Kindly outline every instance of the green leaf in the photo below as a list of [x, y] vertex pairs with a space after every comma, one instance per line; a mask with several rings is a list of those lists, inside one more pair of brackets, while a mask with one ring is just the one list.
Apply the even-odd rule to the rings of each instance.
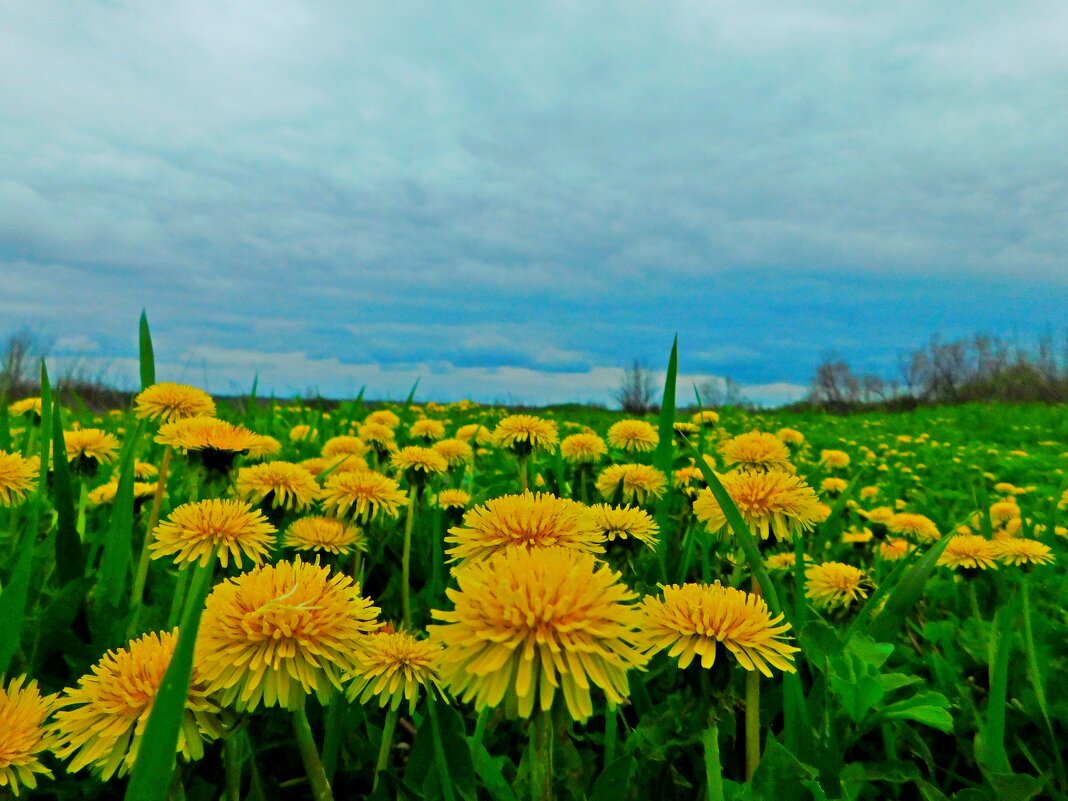
[[179, 731], [182, 724], [192, 669], [194, 648], [205, 600], [210, 589], [214, 563], [204, 567], [197, 565], [191, 568], [194, 572], [179, 625], [179, 635], [171, 661], [161, 683], [149, 716], [125, 796], [126, 801], [167, 801], [172, 776], [175, 766]]
[[154, 351], [146, 312], [143, 310], [140, 319], [139, 332], [140, 377], [142, 390], [156, 383], [155, 370]]
[[428, 707], [435, 738], [435, 757], [443, 788], [451, 785], [458, 795], [466, 801], [473, 801], [475, 797], [475, 772], [462, 717], [457, 711], [432, 694], [428, 694]]
[[134, 464], [138, 445], [142, 437], [144, 426], [143, 420], [133, 434], [127, 438], [120, 458], [118, 470], [118, 484], [112, 508], [108, 531], [104, 544], [97, 588], [100, 593], [100, 600], [111, 607], [117, 607], [124, 595], [125, 582], [132, 557], [134, 494]]
[[61, 586], [73, 580], [83, 577], [85, 573], [85, 558], [76, 524], [75, 505], [72, 482], [66, 451], [62, 421], [61, 409], [57, 406], [53, 409], [52, 420], [53, 454], [53, 479], [54, 501], [57, 514], [57, 532], [55, 542], [55, 568], [58, 581]]
[[474, 769], [491, 797], [495, 801], [519, 801], [508, 781], [504, 777], [500, 764], [504, 757], [493, 758], [484, 746], [473, 738], [468, 739]]
[[949, 712], [949, 700], [939, 692], [921, 692], [907, 699], [888, 705], [879, 711], [875, 717], [875, 721], [892, 720], [909, 720], [921, 723], [946, 733], [953, 733], [953, 718]]
[[936, 567], [938, 559], [952, 537], [947, 536], [936, 543], [905, 572], [887, 596], [885, 606], [871, 620], [866, 627], [866, 632], [876, 641], [885, 641], [893, 639], [903, 628], [905, 619], [922, 596], [928, 579]]
[[755, 801], [808, 801], [810, 797], [807, 789], [803, 787], [802, 783], [816, 778], [816, 770], [802, 763], [769, 734], [763, 756], [752, 779], [752, 796]]
[[13, 657], [19, 647], [25, 615], [32, 570], [32, 562], [35, 540], [35, 528], [28, 527], [19, 542], [17, 555], [13, 572], [0, 593], [0, 676], [8, 671]]
[[606, 766], [595, 782], [588, 801], [618, 801], [626, 796], [634, 770], [637, 762], [630, 756], [625, 756], [617, 759]]
[[1012, 651], [1017, 598], [1015, 594], [1010, 602], [999, 607], [994, 619], [989, 641], [989, 688], [986, 719], [980, 726], [976, 738], [976, 755], [978, 762], [992, 772], [1009, 773], [1011, 769], [1004, 742], [1005, 736], [1006, 706], [1009, 660]]

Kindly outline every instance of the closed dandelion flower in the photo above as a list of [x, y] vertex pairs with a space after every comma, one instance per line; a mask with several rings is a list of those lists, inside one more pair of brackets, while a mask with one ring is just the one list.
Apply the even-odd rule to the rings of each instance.
[[319, 516], [312, 516], [295, 520], [287, 529], [283, 545], [301, 551], [324, 552], [337, 555], [345, 555], [354, 551], [367, 552], [368, 546], [366, 538], [359, 528], [334, 518]]
[[114, 435], [97, 428], [82, 428], [70, 431], [65, 431], [63, 435], [68, 460], [73, 466], [80, 461], [84, 463], [91, 461], [97, 464], [105, 464], [114, 460], [120, 448], [120, 443]]
[[866, 575], [856, 567], [838, 562], [827, 562], [807, 567], [805, 571], [806, 581], [806, 597], [813, 601], [816, 606], [825, 609], [832, 609], [836, 607], [846, 607], [859, 599], [866, 598], [868, 581]]
[[558, 440], [557, 427], [555, 423], [532, 415], [518, 414], [508, 416], [499, 421], [493, 433], [493, 442], [499, 447], [505, 447], [520, 455], [527, 455], [534, 451], [543, 451], [555, 446]]
[[436, 499], [436, 504], [439, 508], [446, 509], [465, 509], [470, 502], [472, 496], [466, 491], [459, 489], [446, 489], [439, 492]]
[[914, 547], [910, 541], [903, 538], [895, 537], [891, 537], [879, 543], [879, 557], [886, 561], [895, 561], [908, 555], [912, 548]]
[[432, 446], [433, 450], [445, 458], [449, 468], [458, 467], [472, 461], [474, 454], [472, 447], [465, 441], [455, 438], [446, 438], [437, 442]]
[[259, 564], [267, 557], [274, 542], [275, 529], [259, 511], [254, 510], [244, 501], [212, 499], [180, 505], [155, 529], [153, 541], [149, 547], [154, 559], [175, 555], [174, 563], [180, 565], [198, 562], [202, 566], [207, 566], [213, 557], [218, 557], [223, 567], [227, 567], [231, 558], [237, 567], [242, 567], [246, 558], [254, 564]]
[[273, 507], [289, 509], [299, 512], [308, 509], [318, 496], [320, 489], [314, 477], [307, 469], [300, 465], [282, 461], [274, 461], [243, 468], [238, 471], [236, 486], [238, 496], [252, 504], [269, 503]]
[[435, 441], [444, 438], [445, 434], [445, 426], [441, 421], [433, 419], [422, 419], [414, 422], [409, 428], [409, 436], [415, 439], [423, 439], [427, 441]]
[[646, 512], [640, 508], [627, 506], [615, 507], [601, 503], [590, 508], [594, 528], [602, 534], [607, 541], [634, 539], [654, 550], [658, 543], [659, 528], [654, 519]]
[[[792, 538], [795, 534], [811, 530], [823, 515], [816, 494], [801, 478], [781, 470], [758, 472], [742, 470], [720, 475], [720, 480], [737, 507], [748, 527], [763, 539], [768, 539], [772, 533], [779, 540]], [[706, 488], [700, 492], [693, 506], [695, 515], [713, 534], [727, 527], [727, 519], [711, 490]]]
[[25, 675], [11, 679], [6, 688], [0, 685], [0, 790], [7, 787], [17, 797], [22, 786], [33, 791], [37, 786], [38, 776], [53, 778], [51, 771], [41, 762], [41, 757], [52, 745], [51, 738], [44, 724], [54, 708], [56, 695], [41, 695], [36, 680], [27, 681]]
[[330, 438], [323, 446], [322, 451], [322, 456], [328, 459], [335, 457], [347, 455], [353, 455], [357, 457], [362, 457], [367, 453], [369, 449], [367, 445], [360, 437], [344, 435]]
[[607, 432], [608, 442], [614, 447], [620, 448], [628, 452], [648, 452], [655, 449], [659, 441], [658, 431], [648, 422], [640, 420], [622, 420], [612, 425]]
[[222, 704], [246, 711], [275, 706], [292, 709], [304, 704], [304, 695], [314, 693], [325, 703], [333, 689], [342, 689], [342, 677], [357, 670], [356, 654], [366, 634], [378, 628], [378, 608], [360, 594], [360, 586], [345, 574], [331, 574], [327, 568], [301, 561], [299, 555], [295, 561], [262, 566], [215, 586], [206, 601], [195, 658], [209, 689], [218, 695]]
[[216, 406], [209, 394], [195, 387], [175, 383], [164, 382], [151, 385], [136, 396], [134, 407], [137, 418], [152, 420], [162, 423], [169, 423], [179, 420], [196, 417], [214, 417], [216, 413]]
[[450, 529], [444, 542], [453, 544], [446, 552], [455, 561], [478, 562], [507, 549], [518, 547], [527, 549], [557, 546], [592, 553], [603, 552], [604, 535], [596, 529], [589, 509], [577, 502], [544, 493], [527, 494], [501, 496], [471, 510], [464, 517], [463, 524]]
[[680, 669], [685, 669], [699, 656], [702, 669], [712, 669], [720, 644], [747, 670], [756, 670], [768, 677], [772, 675], [770, 666], [789, 673], [796, 672], [793, 654], [800, 650], [784, 641], [791, 626], [783, 621], [783, 615], [772, 616], [762, 597], [716, 583], [710, 585], [688, 584], [663, 586], [663, 599], [647, 595], [641, 605], [644, 621], [641, 628], [647, 651], [651, 654], [666, 650], [668, 657], [677, 658]]
[[618, 493], [620, 502], [644, 504], [648, 498], [659, 499], [664, 493], [667, 486], [667, 479], [661, 471], [653, 467], [639, 464], [622, 464], [610, 466], [600, 473], [596, 482], [597, 489], [606, 500], [613, 500]]
[[830, 469], [843, 468], [848, 467], [850, 463], [850, 456], [846, 452], [839, 450], [821, 450], [820, 464]]
[[387, 409], [382, 409], [370, 413], [365, 419], [365, 424], [381, 425], [394, 430], [400, 423], [400, 418], [393, 412]]
[[561, 456], [566, 461], [573, 464], [592, 464], [602, 459], [607, 453], [607, 447], [605, 441], [597, 434], [585, 432], [568, 435], [560, 443]]
[[481, 445], [489, 444], [492, 440], [492, 432], [486, 426], [478, 424], [467, 424], [459, 428], [456, 433], [456, 438], [469, 442], [473, 440], [476, 444]]
[[[128, 773], [135, 762], [150, 712], [174, 652], [179, 632], [150, 633], [132, 641], [123, 649], [109, 651], [75, 687], [64, 691], [58, 703], [60, 710], [55, 716], [55, 755], [69, 761], [68, 771], [76, 772], [88, 767], [105, 780]], [[176, 750], [189, 762], [204, 757], [204, 740], [216, 739], [223, 734], [218, 706], [209, 697], [195, 662]]]
[[17, 453], [9, 453], [0, 449], [0, 506], [13, 506], [19, 504], [25, 499], [26, 495], [33, 487], [38, 477], [40, 458], [36, 456], [26, 458]]
[[776, 437], [786, 444], [795, 446], [803, 444], [805, 440], [804, 436], [801, 432], [791, 428], [785, 427], [779, 429], [776, 433]]
[[410, 484], [423, 484], [428, 477], [448, 472], [448, 463], [445, 457], [431, 448], [415, 446], [407, 446], [394, 453], [391, 457], [391, 464], [398, 473], [403, 474]]
[[381, 632], [364, 638], [356, 657], [357, 666], [355, 675], [346, 692], [348, 699], [365, 704], [377, 696], [379, 706], [397, 710], [402, 701], [408, 701], [408, 713], [413, 715], [421, 691], [443, 694], [436, 663], [442, 649], [439, 643], [428, 640], [419, 640], [407, 631]]
[[994, 543], [994, 554], [996, 559], [1004, 564], [1019, 566], [1027, 566], [1037, 564], [1051, 564], [1056, 560], [1050, 548], [1043, 543], [1029, 539], [1016, 537], [1000, 540]]
[[998, 554], [997, 546], [992, 542], [978, 535], [954, 535], [944, 549], [938, 559], [938, 564], [957, 569], [962, 568], [972, 570], [995, 568]]
[[396, 518], [399, 514], [398, 508], [407, 505], [410, 499], [395, 480], [374, 471], [363, 470], [340, 473], [332, 473], [327, 480], [320, 499], [325, 510], [339, 517], [350, 517], [367, 522], [380, 514]]
[[791, 473], [793, 468], [790, 462], [790, 453], [785, 444], [771, 433], [752, 431], [732, 438], [720, 444], [718, 448], [725, 465], [755, 470], [780, 469]]
[[507, 715], [528, 718], [536, 708], [548, 712], [558, 691], [562, 692], [570, 717], [581, 722], [592, 715], [591, 684], [603, 690], [609, 702], [621, 704], [629, 693], [627, 670], [644, 666], [646, 659], [635, 646], [641, 619], [631, 602], [638, 596], [619, 580], [621, 575], [587, 554], [563, 548], [514, 549], [455, 571], [458, 588], [445, 590], [455, 609], [448, 611], [434, 610], [431, 615], [442, 624], [429, 627], [431, 638], [445, 647], [438, 664], [444, 684], [453, 692], [480, 710], [503, 704]]
[[719, 420], [719, 414], [712, 410], [704, 410], [694, 413], [691, 417], [691, 421], [695, 424], [706, 427], [711, 427], [717, 424]]
[[890, 532], [907, 537], [915, 541], [924, 542], [932, 542], [942, 537], [935, 523], [924, 515], [911, 513], [896, 513], [885, 523]]

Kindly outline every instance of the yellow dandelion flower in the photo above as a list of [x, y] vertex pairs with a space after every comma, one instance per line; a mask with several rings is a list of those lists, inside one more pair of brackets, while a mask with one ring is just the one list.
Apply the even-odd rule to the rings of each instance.
[[[135, 762], [149, 714], [174, 652], [179, 632], [148, 633], [132, 641], [123, 649], [109, 651], [75, 687], [64, 691], [58, 703], [60, 710], [55, 716], [56, 756], [69, 762], [68, 771], [76, 772], [89, 767], [104, 780], [127, 774]], [[217, 739], [224, 732], [218, 706], [209, 697], [198, 667], [195, 663], [176, 751], [191, 762], [203, 757], [205, 740]]]
[[773, 434], [756, 431], [752, 431], [734, 437], [720, 444], [718, 449], [722, 456], [725, 465], [751, 469], [769, 469], [778, 468], [789, 472], [793, 470], [790, 460], [790, 453], [785, 444]]
[[663, 586], [663, 599], [650, 596], [643, 598], [641, 608], [644, 619], [642, 633], [649, 654], [667, 650], [668, 657], [677, 658], [680, 669], [686, 669], [699, 655], [702, 668], [709, 669], [713, 667], [720, 643], [748, 671], [756, 670], [768, 677], [772, 675], [769, 666], [791, 673], [796, 672], [793, 654], [801, 650], [784, 641], [791, 626], [783, 621], [784, 615], [772, 616], [763, 598], [734, 588], [721, 586], [718, 581], [711, 585], [689, 584]]
[[359, 437], [346, 435], [331, 437], [322, 447], [322, 456], [328, 459], [351, 454], [357, 457], [363, 457], [369, 449], [366, 443]]
[[[114, 502], [118, 488], [118, 480], [113, 480], [90, 491], [86, 497], [88, 503], [95, 506], [109, 504]], [[133, 486], [133, 491], [135, 502], [153, 497], [157, 486], [153, 483], [134, 481]]]
[[868, 500], [878, 495], [880, 489], [876, 486], [867, 486], [860, 489], [859, 496], [861, 500]]
[[[770, 554], [764, 561], [766, 569], [775, 571], [792, 570], [796, 564], [796, 554], [792, 551]], [[804, 554], [803, 561], [805, 563], [811, 562], [812, 558], [808, 554]]]
[[[749, 528], [763, 539], [768, 539], [772, 533], [780, 540], [792, 538], [795, 534], [811, 530], [822, 517], [822, 511], [815, 493], [801, 478], [781, 470], [758, 472], [742, 470], [728, 473], [719, 477]], [[699, 493], [693, 507], [697, 519], [704, 523], [710, 532], [717, 532], [727, 527], [727, 519], [711, 490], [706, 488]]]
[[437, 506], [443, 509], [465, 509], [470, 502], [472, 496], [466, 491], [459, 489], [446, 489], [440, 491], [437, 496], [436, 501]]
[[680, 421], [675, 421], [673, 424], [673, 433], [687, 437], [696, 434], [700, 431], [700, 426], [692, 422]]
[[473, 440], [476, 444], [481, 445], [489, 444], [492, 440], [492, 432], [486, 426], [478, 424], [467, 424], [459, 428], [456, 433], [456, 438], [469, 442]]
[[507, 416], [500, 421], [493, 432], [493, 442], [499, 447], [506, 447], [521, 456], [536, 451], [544, 451], [557, 444], [558, 438], [556, 423], [532, 415], [518, 414]]
[[821, 450], [820, 464], [830, 469], [843, 468], [848, 467], [851, 461], [848, 453], [840, 450]]
[[608, 542], [631, 538], [637, 540], [654, 551], [658, 543], [659, 527], [653, 518], [641, 508], [627, 506], [615, 507], [605, 504], [591, 506], [594, 528], [602, 534]]
[[403, 700], [408, 700], [409, 715], [414, 713], [421, 689], [439, 694], [443, 692], [436, 665], [442, 649], [439, 643], [428, 640], [419, 640], [408, 632], [382, 632], [363, 638], [362, 646], [356, 655], [357, 667], [355, 677], [347, 690], [347, 698], [365, 704], [373, 697], [377, 697], [382, 708], [388, 704], [391, 710], [397, 710]]
[[720, 418], [718, 413], [712, 410], [704, 410], [694, 413], [691, 417], [691, 422], [700, 426], [711, 427], [717, 424]]
[[558, 546], [590, 553], [603, 552], [604, 535], [596, 529], [589, 509], [577, 502], [544, 493], [533, 494], [528, 492], [521, 495], [505, 495], [492, 500], [467, 512], [461, 526], [451, 528], [444, 541], [453, 545], [446, 551], [453, 561], [478, 562], [509, 548], [518, 547], [529, 549]]
[[353, 551], [368, 552], [368, 543], [361, 529], [334, 518], [319, 516], [311, 516], [296, 520], [287, 529], [284, 541], [284, 546], [302, 551], [324, 552], [339, 555], [349, 554]]
[[391, 459], [392, 466], [399, 474], [403, 474], [410, 483], [422, 482], [428, 477], [448, 472], [448, 462], [446, 458], [432, 448], [428, 448], [416, 446], [407, 446], [392, 454]]
[[158, 477], [159, 469], [153, 464], [139, 460], [135, 460], [134, 465], [134, 475], [136, 479], [146, 480]]
[[1052, 564], [1055, 560], [1053, 553], [1049, 547], [1038, 541], [1018, 537], [999, 540], [994, 543], [994, 554], [996, 559], [1005, 564], [1019, 566], [1037, 564]]
[[1004, 523], [1014, 519], [1018, 519], [1021, 514], [1020, 510], [1014, 498], [1010, 498], [1003, 501], [993, 503], [990, 508], [990, 515], [991, 519], [995, 524]]
[[186, 452], [217, 452], [221, 454], [235, 454], [249, 451], [257, 442], [257, 435], [245, 428], [213, 417], [201, 416], [181, 419], [162, 425], [155, 440], [162, 445], [169, 445]]
[[17, 453], [9, 453], [0, 449], [0, 506], [13, 506], [22, 502], [25, 498], [27, 493], [33, 489], [39, 473], [40, 458], [36, 456], [26, 458]]
[[894, 510], [888, 506], [883, 506], [869, 510], [857, 509], [857, 514], [875, 524], [888, 526], [890, 522], [895, 516]]
[[803, 444], [805, 440], [803, 433], [791, 428], [785, 427], [779, 429], [776, 433], [776, 437], [786, 444], [795, 446]]
[[444, 438], [445, 434], [445, 425], [439, 420], [431, 419], [430, 418], [415, 421], [409, 428], [409, 436], [415, 439], [423, 439], [429, 441], [435, 441]]
[[9, 788], [15, 796], [19, 796], [20, 787], [36, 790], [38, 776], [53, 778], [51, 771], [41, 762], [41, 755], [52, 747], [52, 740], [44, 723], [55, 707], [56, 695], [41, 695], [35, 679], [27, 682], [26, 675], [11, 679], [6, 688], [0, 685], [0, 788]]
[[607, 447], [605, 441], [597, 434], [585, 432], [568, 435], [560, 443], [561, 456], [566, 461], [573, 464], [591, 464], [598, 461], [607, 454]]
[[365, 442], [370, 444], [380, 451], [390, 450], [394, 446], [395, 440], [395, 433], [393, 428], [382, 423], [367, 421], [358, 428], [359, 438]]
[[294, 442], [298, 442], [314, 438], [316, 432], [312, 429], [310, 425], [304, 424], [297, 424], [290, 429], [289, 436], [290, 441]]
[[303, 466], [285, 461], [273, 461], [242, 468], [238, 472], [236, 486], [238, 497], [254, 504], [270, 502], [270, 506], [299, 511], [304, 511], [312, 505], [318, 496], [320, 490], [314, 476]]
[[844, 491], [848, 487], [848, 482], [844, 479], [833, 477], [827, 477], [821, 483], [821, 490], [833, 494], [838, 494]]
[[865, 573], [854, 566], [838, 562], [826, 562], [807, 567], [805, 571], [806, 579], [806, 597], [813, 601], [819, 608], [830, 609], [848, 606], [859, 599], [867, 598], [867, 587], [869, 583]]
[[39, 397], [30, 397], [15, 402], [9, 405], [8, 409], [10, 415], [17, 416], [32, 412], [39, 418], [42, 411], [42, 399]]
[[120, 443], [114, 435], [97, 428], [83, 428], [71, 431], [65, 431], [63, 435], [68, 461], [73, 463], [80, 459], [87, 460], [93, 460], [98, 463], [105, 464], [114, 460], [120, 448]]
[[938, 560], [938, 564], [954, 568], [977, 569], [997, 568], [997, 562], [998, 552], [996, 544], [980, 536], [974, 535], [954, 535], [943, 551]]
[[163, 382], [152, 385], [141, 392], [135, 399], [135, 413], [138, 418], [168, 423], [188, 418], [201, 417], [215, 418], [216, 410], [215, 403], [207, 393], [195, 387], [175, 383]]
[[918, 542], [930, 542], [940, 539], [941, 535], [935, 523], [927, 517], [921, 514], [907, 513], [902, 512], [893, 515], [886, 524], [888, 528], [892, 533], [908, 537]]
[[400, 418], [393, 412], [387, 409], [382, 409], [370, 413], [364, 420], [365, 424], [370, 424], [379, 425], [394, 429], [400, 424]]
[[864, 544], [870, 542], [873, 538], [873, 532], [869, 529], [865, 528], [861, 530], [853, 530], [847, 531], [842, 534], [842, 542], [846, 544]]
[[914, 546], [909, 540], [902, 538], [894, 537], [890, 537], [879, 543], [879, 554], [882, 559], [886, 561], [895, 561], [904, 557], [911, 551]]
[[399, 514], [398, 508], [407, 505], [409, 499], [395, 480], [374, 471], [363, 470], [329, 474], [320, 499], [325, 510], [339, 517], [353, 517], [367, 522], [380, 514], [396, 518]]
[[295, 561], [265, 565], [216, 585], [206, 600], [195, 659], [211, 692], [217, 693], [223, 705], [250, 712], [261, 706], [293, 709], [303, 704], [305, 694], [315, 693], [325, 704], [333, 689], [342, 689], [342, 677], [357, 670], [356, 656], [365, 635], [381, 626], [376, 620], [380, 610], [360, 594], [360, 587], [350, 577], [315, 564], [303, 563], [298, 555]]
[[257, 459], [270, 457], [278, 455], [281, 451], [281, 443], [275, 437], [267, 435], [253, 434], [253, 439], [247, 450], [248, 456], [253, 459]]
[[653, 467], [639, 464], [621, 464], [610, 466], [600, 473], [596, 482], [597, 489], [606, 500], [612, 500], [619, 492], [620, 502], [644, 504], [648, 498], [659, 499], [664, 493], [667, 486], [667, 479], [661, 471]]
[[659, 436], [657, 431], [650, 423], [640, 420], [629, 419], [617, 422], [610, 427], [607, 434], [609, 443], [614, 447], [620, 448], [628, 452], [648, 452], [654, 450], [659, 442]]
[[204, 501], [187, 503], [178, 507], [154, 530], [154, 540], [149, 547], [155, 560], [174, 554], [174, 564], [198, 563], [206, 567], [212, 558], [217, 556], [223, 567], [228, 566], [231, 556], [236, 567], [242, 567], [246, 557], [254, 564], [259, 564], [267, 557], [274, 542], [275, 529], [261, 513], [242, 501], [212, 499]]
[[591, 684], [600, 688], [611, 703], [621, 704], [628, 694], [627, 669], [644, 667], [646, 659], [635, 647], [641, 618], [630, 602], [637, 597], [607, 565], [600, 564], [590, 555], [563, 548], [513, 549], [455, 571], [458, 588], [445, 590], [455, 609], [448, 611], [433, 610], [432, 615], [443, 624], [430, 626], [431, 638], [445, 646], [438, 666], [445, 686], [478, 709], [503, 705], [510, 716], [529, 717], [536, 707], [548, 711], [560, 689], [572, 718], [582, 721], [592, 714]]
[[446, 459], [449, 468], [461, 466], [472, 461], [474, 454], [472, 447], [466, 441], [456, 438], [445, 438], [435, 443], [431, 448]]

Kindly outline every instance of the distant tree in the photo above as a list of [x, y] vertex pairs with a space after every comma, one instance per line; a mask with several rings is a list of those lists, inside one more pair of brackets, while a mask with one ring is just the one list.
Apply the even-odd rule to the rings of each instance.
[[643, 415], [653, 411], [656, 407], [655, 403], [657, 386], [655, 376], [643, 363], [636, 359], [629, 368], [624, 368], [619, 389], [616, 394], [616, 398], [624, 412], [636, 415]]
[[22, 328], [9, 336], [4, 344], [0, 360], [0, 393], [10, 397], [24, 393], [38, 384], [37, 370], [40, 360], [47, 356], [51, 348], [51, 341], [28, 328]]
[[729, 377], [707, 379], [697, 386], [697, 393], [703, 408], [716, 409], [724, 407], [747, 407], [752, 404], [744, 395], [739, 384]]

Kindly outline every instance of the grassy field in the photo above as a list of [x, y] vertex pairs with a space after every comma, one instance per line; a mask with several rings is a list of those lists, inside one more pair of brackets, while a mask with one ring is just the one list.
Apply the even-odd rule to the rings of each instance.
[[672, 393], [655, 419], [621, 425], [622, 413], [571, 407], [521, 416], [471, 403], [314, 406], [264, 401], [217, 408], [203, 392], [156, 383], [147, 326], [142, 330], [142, 394], [135, 405], [103, 414], [52, 405], [46, 376], [40, 404], [0, 405], [0, 675], [0, 795], [70, 799], [592, 799], [1063, 799], [1068, 788], [1062, 754], [1068, 716], [1065, 580], [1068, 424], [1065, 407], [978, 405], [852, 416], [724, 410], [720, 416], [675, 415]]

